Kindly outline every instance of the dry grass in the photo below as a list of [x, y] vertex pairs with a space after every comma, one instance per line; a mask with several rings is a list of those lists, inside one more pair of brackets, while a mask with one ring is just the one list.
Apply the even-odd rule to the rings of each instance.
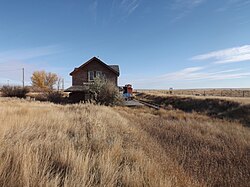
[[150, 93], [151, 94], [145, 93], [137, 93], [136, 98], [152, 103], [159, 105], [165, 108], [172, 108], [181, 110], [186, 112], [190, 112], [194, 111], [203, 114], [216, 118], [224, 119], [232, 121], [237, 121], [249, 127], [250, 127], [250, 105], [246, 102], [242, 103], [236, 100], [231, 100], [222, 98], [202, 97], [204, 98], [196, 97], [191, 97], [167, 95], [154, 94]]
[[199, 115], [195, 113], [189, 114], [180, 111], [168, 110], [155, 111], [146, 108], [134, 109], [120, 107], [114, 108], [90, 105], [73, 105], [63, 106], [46, 103], [30, 102], [22, 100], [4, 99], [0, 98], [0, 158], [0, 186], [126, 186], [249, 186], [250, 168], [249, 158], [250, 150], [250, 130], [237, 123], [230, 123], [226, 121], [213, 119]]
[[[175, 164], [174, 168], [169, 166], [170, 162], [161, 162], [167, 169], [166, 173], [171, 174], [181, 168], [187, 176], [194, 181], [198, 181], [199, 187], [200, 185], [209, 186], [249, 186], [250, 184], [248, 179], [250, 176], [250, 132], [248, 128], [245, 128], [236, 123], [231, 123], [221, 120], [212, 119], [208, 117], [199, 115], [195, 113], [190, 114], [179, 111], [168, 111], [164, 110], [147, 112], [145, 109], [137, 109], [133, 111], [130, 108], [126, 111], [119, 111], [130, 120], [132, 124], [137, 125], [141, 128], [143, 132], [147, 132], [150, 138], [148, 144], [154, 141], [156, 145], [160, 145], [163, 152], [161, 156], [149, 150], [148, 151], [153, 158], [158, 159], [163, 156], [163, 155], [172, 160], [172, 165]], [[182, 175], [176, 172], [177, 177]]]
[[0, 144], [1, 148], [0, 153], [0, 186], [90, 186], [167, 186], [171, 184], [171, 178], [166, 177], [163, 172], [158, 170], [161, 166], [155, 161], [150, 159], [142, 149], [137, 144], [138, 130], [130, 126], [128, 121], [110, 108], [91, 105], [83, 105], [59, 106], [47, 103], [28, 102], [17, 100], [1, 99], [0, 107], [1, 135]]
[[[203, 89], [193, 89], [187, 90], [189, 89], [185, 90], [174, 90], [172, 94], [170, 94], [169, 90], [135, 90], [138, 92], [156, 96], [171, 96], [188, 97], [192, 97], [198, 99], [208, 99], [206, 98], [213, 99], [220, 99], [238, 102], [242, 104], [250, 104], [250, 89]], [[243, 93], [244, 91], [244, 96], [246, 97], [243, 97]], [[205, 92], [205, 96], [204, 94]]]

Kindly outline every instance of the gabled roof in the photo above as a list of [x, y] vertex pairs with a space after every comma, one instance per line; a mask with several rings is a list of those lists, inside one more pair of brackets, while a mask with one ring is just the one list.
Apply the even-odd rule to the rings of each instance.
[[109, 65], [109, 67], [110, 67], [115, 70], [115, 71], [119, 73], [119, 66], [117, 65]]
[[94, 57], [92, 58], [83, 64], [79, 67], [74, 69], [75, 70], [71, 72], [70, 75], [72, 75], [80, 69], [84, 67], [93, 61], [96, 61], [103, 65], [119, 76], [120, 72], [119, 71], [119, 66], [117, 65], [108, 65], [106, 64], [102, 61], [96, 57]]

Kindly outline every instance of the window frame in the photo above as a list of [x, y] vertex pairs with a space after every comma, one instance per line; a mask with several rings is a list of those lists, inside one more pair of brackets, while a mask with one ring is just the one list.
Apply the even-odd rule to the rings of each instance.
[[[88, 80], [89, 82], [93, 82], [95, 77], [95, 72], [93, 71], [88, 71]], [[91, 79], [91, 74], [92, 72], [93, 79]]]

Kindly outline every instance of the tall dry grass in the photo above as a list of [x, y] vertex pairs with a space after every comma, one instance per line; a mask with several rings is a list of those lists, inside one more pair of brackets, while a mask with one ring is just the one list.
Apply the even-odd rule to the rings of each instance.
[[188, 114], [180, 111], [170, 110], [155, 111], [147, 108], [135, 109], [120, 107], [114, 108], [90, 105], [73, 105], [63, 106], [46, 103], [30, 102], [22, 100], [4, 99], [0, 98], [0, 158], [0, 186], [158, 186], [249, 186], [250, 168], [250, 130], [240, 124], [211, 118], [194, 113]]
[[149, 158], [146, 152], [140, 148], [136, 139], [139, 135], [136, 129], [130, 126], [128, 121], [110, 108], [100, 106], [88, 105], [82, 105], [62, 106], [45, 103], [28, 102], [19, 100], [6, 100], [0, 99], [0, 119], [1, 123], [0, 144], [1, 148], [0, 153], [0, 186], [9, 186], [13, 187], [18, 186], [170, 186], [172, 180], [157, 168], [161, 168], [160, 164]]
[[250, 178], [250, 129], [236, 123], [229, 123], [228, 121], [222, 120], [212, 119], [206, 116], [202, 116], [196, 113], [189, 114], [184, 112], [171, 110], [172, 111], [159, 110], [161, 111], [145, 111], [145, 109], [136, 109], [133, 111], [130, 109], [121, 111], [119, 112], [128, 119], [131, 119], [131, 123], [141, 128], [143, 132], [147, 132], [152, 141], [161, 146], [164, 155], [171, 159], [177, 166], [176, 168], [182, 168], [185, 174], [194, 180], [198, 181], [199, 185], [210, 186], [250, 186], [249, 176]]

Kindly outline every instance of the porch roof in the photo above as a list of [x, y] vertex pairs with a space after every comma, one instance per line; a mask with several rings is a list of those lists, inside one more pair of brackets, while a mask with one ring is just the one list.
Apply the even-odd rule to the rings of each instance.
[[63, 91], [66, 92], [84, 92], [89, 91], [89, 85], [82, 85], [80, 86], [72, 86], [68, 88], [65, 90]]

